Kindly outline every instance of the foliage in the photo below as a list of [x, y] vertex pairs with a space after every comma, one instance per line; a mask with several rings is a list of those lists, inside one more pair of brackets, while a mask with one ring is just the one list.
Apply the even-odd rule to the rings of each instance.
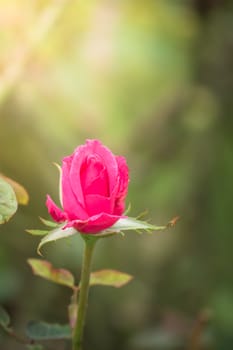
[[55, 269], [50, 262], [37, 259], [28, 259], [28, 262], [31, 267], [34, 274], [42, 277], [56, 283], [64, 285], [68, 287], [73, 288], [74, 286], [74, 278], [72, 274], [67, 270], [63, 269]]
[[17, 209], [18, 205], [18, 203], [24, 205], [28, 204], [29, 198], [28, 194], [24, 187], [13, 180], [7, 177], [2, 174], [0, 174], [0, 224], [2, 224], [9, 220], [15, 213]]
[[105, 269], [106, 270], [102, 270], [91, 273], [90, 282], [90, 286], [96, 285], [100, 285], [116, 287], [118, 288], [123, 286], [133, 279], [131, 275], [121, 272], [115, 270], [111, 270]]
[[69, 325], [50, 324], [43, 322], [41, 322], [31, 321], [27, 326], [26, 334], [32, 339], [37, 340], [58, 339], [62, 339], [71, 338], [71, 330]]
[[0, 196], [1, 200], [0, 205], [0, 224], [1, 224], [9, 220], [14, 213], [16, 212], [17, 208], [17, 202], [14, 190], [12, 188], [7, 182], [0, 178]]

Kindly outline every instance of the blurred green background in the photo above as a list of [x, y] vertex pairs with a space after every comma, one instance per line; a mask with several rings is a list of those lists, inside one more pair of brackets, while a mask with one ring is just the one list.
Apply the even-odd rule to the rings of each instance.
[[[182, 216], [175, 228], [160, 233], [139, 235], [132, 233], [102, 241], [95, 250], [94, 267], [119, 269], [135, 276], [134, 281], [120, 290], [104, 287], [93, 287], [90, 296], [85, 342], [87, 349], [104, 350], [233, 349], [233, 290], [232, 267], [233, 238], [232, 233], [233, 189], [233, 5], [232, 1], [208, 0], [106, 0], [64, 1], [0, 0], [0, 171], [24, 185], [30, 194], [30, 204], [26, 207], [21, 207], [10, 222], [0, 227], [0, 302], [11, 313], [14, 326], [21, 331], [29, 319], [41, 319], [51, 322], [67, 323], [67, 305], [71, 293], [64, 287], [60, 287], [32, 275], [25, 259], [36, 256], [36, 249], [39, 239], [25, 233], [25, 228], [43, 228], [37, 216], [48, 217], [44, 197], [48, 192], [58, 201], [58, 173], [52, 162], [60, 163], [61, 159], [87, 138], [98, 138], [116, 153], [127, 157], [131, 178], [128, 200], [131, 205], [131, 217], [147, 209], [152, 223], [165, 224], [176, 215]], [[71, 269], [79, 279], [83, 245], [79, 237], [45, 246], [43, 256], [57, 266]], [[0, 335], [0, 348], [4, 350], [22, 350], [21, 346]], [[55, 345], [50, 344], [50, 349], [69, 349], [69, 344], [62, 342]]]

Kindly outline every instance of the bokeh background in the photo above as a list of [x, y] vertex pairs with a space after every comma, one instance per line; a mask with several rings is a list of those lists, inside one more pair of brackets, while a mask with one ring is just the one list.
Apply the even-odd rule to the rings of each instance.
[[[24, 232], [28, 228], [43, 228], [37, 216], [48, 218], [44, 196], [49, 192], [58, 202], [58, 173], [52, 162], [60, 163], [61, 159], [87, 138], [98, 138], [116, 153], [127, 157], [131, 176], [128, 200], [131, 205], [130, 216], [136, 216], [146, 209], [151, 223], [164, 224], [178, 214], [181, 218], [174, 229], [150, 235], [132, 233], [102, 241], [96, 250], [93, 267], [118, 269], [135, 275], [135, 280], [122, 289], [95, 287], [91, 290], [85, 341], [87, 349], [104, 350], [233, 349], [233, 281], [232, 276], [233, 152], [233, 2], [220, 0], [92, 0], [78, 1], [52, 0], [0, 0], [0, 171], [27, 187], [31, 200], [27, 207], [20, 207], [13, 219], [0, 227], [0, 302], [12, 314], [12, 324], [21, 331], [29, 319], [42, 319], [50, 322], [67, 323], [66, 306], [70, 298], [69, 290], [33, 276], [25, 259], [36, 256], [36, 249], [39, 239]], [[83, 246], [80, 237], [47, 245], [43, 251], [44, 257], [58, 267], [70, 268], [79, 279]], [[24, 348], [0, 334], [0, 348], [6, 350], [20, 350]], [[50, 344], [50, 349], [69, 349], [69, 344], [62, 342], [55, 345]]]

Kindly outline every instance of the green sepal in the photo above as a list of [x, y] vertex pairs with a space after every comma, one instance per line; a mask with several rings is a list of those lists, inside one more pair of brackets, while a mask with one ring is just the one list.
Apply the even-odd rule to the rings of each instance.
[[42, 222], [44, 225], [49, 227], [54, 228], [58, 226], [59, 226], [59, 224], [49, 220], [45, 219], [41, 217], [38, 218], [42, 221]]
[[32, 235], [39, 236], [44, 236], [48, 234], [49, 232], [50, 231], [46, 230], [32, 229], [29, 229], [25, 230], [26, 232]]
[[148, 230], [152, 231], [159, 230], [163, 230], [167, 228], [167, 226], [159, 226], [150, 224], [144, 221], [139, 220], [129, 217], [125, 217], [127, 218], [122, 218], [117, 221], [114, 225], [104, 231], [109, 232], [118, 232], [128, 230]]
[[41, 254], [40, 249], [46, 244], [63, 238], [67, 238], [72, 236], [76, 234], [81, 234], [86, 241], [94, 239], [102, 238], [110, 236], [121, 233], [128, 230], [140, 232], [142, 231], [151, 232], [159, 230], [163, 230], [169, 227], [168, 225], [162, 226], [158, 226], [147, 223], [147, 222], [128, 217], [124, 217], [126, 218], [121, 218], [112, 226], [98, 233], [92, 234], [83, 233], [78, 231], [72, 227], [64, 229], [60, 226], [49, 232], [41, 241], [38, 246], [37, 251], [40, 256]]
[[79, 233], [77, 230], [71, 227], [72, 228], [61, 229], [63, 228], [59, 227], [49, 232], [40, 242], [37, 249], [38, 254], [41, 255], [41, 253], [40, 251], [43, 245], [63, 238], [67, 238], [74, 235]]
[[150, 224], [144, 221], [138, 220], [134, 218], [128, 217], [124, 217], [126, 218], [121, 218], [113, 225], [105, 230], [100, 232], [96, 234], [96, 237], [103, 237], [112, 235], [126, 231], [128, 230], [140, 232], [143, 231], [151, 232], [159, 230], [163, 230], [167, 228], [167, 225], [163, 226], [159, 226]]
[[62, 192], [62, 170], [60, 165], [55, 162], [53, 164], [56, 166], [59, 172], [59, 197], [61, 206], [63, 207], [63, 203]]

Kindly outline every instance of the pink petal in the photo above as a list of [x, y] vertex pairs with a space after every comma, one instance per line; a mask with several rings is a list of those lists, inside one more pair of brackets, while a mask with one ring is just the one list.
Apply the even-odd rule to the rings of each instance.
[[94, 179], [98, 178], [100, 174], [103, 170], [103, 165], [99, 156], [95, 154], [89, 154], [85, 159], [81, 167], [80, 175], [81, 179], [81, 182], [83, 190], [84, 190], [92, 183], [93, 179]]
[[101, 213], [101, 214], [90, 217], [88, 220], [84, 221], [78, 220], [71, 221], [63, 228], [72, 227], [73, 227], [79, 231], [85, 233], [92, 233], [94, 234], [106, 229], [110, 227], [120, 219], [120, 216], [116, 216], [110, 215], [103, 213]]
[[115, 205], [113, 213], [115, 214], [113, 215], [122, 215], [124, 213], [125, 209], [125, 198], [123, 197], [116, 199]]
[[87, 145], [81, 145], [75, 150], [72, 156], [72, 162], [70, 165], [69, 173], [69, 177], [70, 185], [75, 196], [78, 202], [84, 206], [85, 206], [84, 201], [84, 197], [83, 190], [81, 182], [81, 169], [84, 164], [85, 166], [87, 155], [88, 157], [89, 152], [86, 146]]
[[53, 201], [49, 195], [47, 195], [46, 205], [48, 209], [48, 211], [52, 218], [57, 222], [62, 222], [67, 220], [67, 216]]
[[86, 160], [86, 162], [82, 165], [81, 170], [81, 182], [84, 194], [99, 194], [105, 196], [109, 196], [109, 185], [107, 172], [105, 166], [101, 162], [101, 158], [97, 155], [89, 155]]
[[119, 169], [119, 185], [118, 190], [116, 196], [115, 207], [113, 213], [116, 215], [122, 215], [125, 209], [125, 198], [127, 194], [128, 188], [129, 179], [128, 168], [126, 161], [124, 157], [116, 156], [118, 157], [116, 157]]
[[96, 214], [104, 213], [111, 214], [113, 209], [112, 203], [111, 199], [103, 196], [92, 194], [94, 195], [87, 195], [85, 199], [86, 201], [86, 206], [89, 216], [98, 215]]
[[89, 152], [89, 154], [96, 154], [100, 156], [103, 163], [106, 169], [108, 175], [109, 187], [109, 194], [110, 192], [110, 195], [114, 188], [116, 181], [118, 173], [118, 167], [117, 163], [116, 158], [112, 152], [98, 140], [87, 140], [86, 145], [87, 148]]
[[79, 201], [75, 195], [72, 189], [70, 182], [70, 171], [72, 159], [72, 156], [63, 159], [62, 172], [62, 198], [64, 211], [68, 214], [69, 219], [73, 220], [74, 219], [80, 219], [85, 220], [88, 216], [83, 206]]
[[129, 170], [125, 158], [121, 156], [116, 156], [116, 158], [118, 166], [120, 180], [119, 187], [119, 194], [122, 195], [126, 195], [127, 193], [129, 181]]

